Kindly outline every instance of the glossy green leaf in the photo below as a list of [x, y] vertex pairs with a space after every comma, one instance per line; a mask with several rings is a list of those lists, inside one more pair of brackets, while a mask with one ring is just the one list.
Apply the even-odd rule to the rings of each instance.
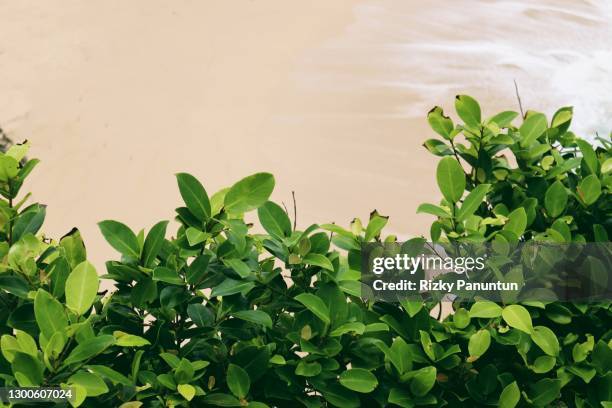
[[144, 243], [141, 262], [143, 266], [148, 267], [152, 266], [161, 249], [164, 242], [166, 230], [168, 223], [167, 221], [161, 221], [153, 226], [147, 235]]
[[108, 392], [109, 390], [103, 379], [98, 376], [98, 375], [81, 370], [74, 374], [68, 378], [68, 384], [72, 385], [76, 384], [79, 385], [85, 389], [88, 397], [93, 397], [97, 396], [102, 395]]
[[227, 383], [230, 390], [236, 397], [241, 399], [245, 398], [249, 391], [251, 383], [249, 376], [245, 370], [239, 366], [233, 364], [229, 364], [227, 371]]
[[190, 304], [187, 308], [188, 315], [195, 324], [199, 327], [207, 327], [211, 326], [214, 322], [214, 315], [205, 305], [201, 304]]
[[518, 403], [520, 399], [520, 390], [515, 380], [506, 386], [502, 391], [499, 398], [498, 405], [499, 408], [514, 408]]
[[450, 218], [451, 215], [449, 211], [439, 206], [433, 204], [425, 203], [418, 206], [416, 213], [424, 213], [433, 215], [438, 217], [445, 218]]
[[313, 265], [333, 272], [334, 270], [333, 265], [329, 259], [323, 255], [314, 253], [309, 253], [303, 258], [303, 262], [307, 264]]
[[466, 125], [470, 126], [475, 127], [479, 125], [481, 121], [481, 110], [479, 105], [477, 101], [473, 98], [467, 95], [457, 95], [455, 99], [455, 108], [460, 118], [464, 121]]
[[503, 311], [502, 307], [495, 303], [490, 301], [479, 301], [474, 303], [470, 309], [469, 314], [471, 318], [493, 318], [501, 316]]
[[590, 175], [583, 179], [577, 189], [577, 192], [583, 202], [587, 205], [591, 205], [595, 203], [601, 195], [601, 184], [596, 175]]
[[268, 173], [257, 173], [239, 181], [232, 186], [225, 196], [224, 203], [224, 207], [227, 212], [233, 214], [240, 214], [262, 206], [269, 198], [274, 188], [275, 182], [274, 177]]
[[545, 207], [547, 212], [550, 217], [555, 218], [562, 214], [566, 207], [568, 199], [568, 194], [564, 186], [560, 181], [555, 181], [547, 190], [545, 196]]
[[292, 229], [290, 220], [284, 209], [272, 201], [265, 202], [265, 204], [258, 208], [258, 217], [260, 222], [263, 227], [271, 236], [281, 238], [290, 236]]
[[123, 255], [134, 258], [139, 259], [140, 255], [140, 245], [136, 236], [132, 230], [124, 224], [113, 220], [108, 220], [97, 223], [103, 235], [107, 241], [112, 247]]
[[97, 294], [99, 283], [99, 279], [94, 266], [87, 261], [81, 263], [71, 272], [66, 281], [65, 287], [66, 305], [80, 316], [90, 309]]
[[247, 321], [253, 323], [261, 325], [268, 328], [272, 328], [273, 323], [270, 317], [266, 312], [259, 310], [247, 310], [243, 311], [240, 311], [232, 313], [233, 316], [239, 319]]
[[490, 184], [480, 184], [473, 189], [466, 197], [457, 213], [457, 217], [458, 221], [463, 221], [468, 217], [474, 214], [483, 201], [486, 195], [490, 188]]
[[203, 222], [209, 219], [211, 215], [211, 207], [208, 195], [201, 183], [193, 176], [187, 173], [178, 173], [176, 176], [180, 193], [188, 209], [199, 221]]
[[115, 338], [111, 335], [102, 335], [89, 339], [79, 344], [72, 350], [63, 363], [64, 366], [80, 362], [85, 361], [101, 353], [115, 343]]
[[462, 196], [466, 186], [466, 180], [464, 171], [460, 164], [453, 157], [445, 157], [438, 163], [436, 176], [438, 185], [445, 199], [453, 203], [458, 202]]
[[521, 139], [520, 143], [522, 147], [526, 147], [530, 146], [533, 142], [545, 132], [547, 128], [547, 120], [545, 115], [541, 113], [536, 113], [529, 116], [523, 123], [520, 128]]
[[315, 295], [306, 293], [302, 293], [294, 298], [301, 303], [316, 316], [324, 322], [324, 323], [329, 324], [331, 320], [329, 310], [323, 300]]
[[472, 335], [469, 340], [468, 347], [470, 357], [479, 357], [483, 355], [488, 349], [490, 345], [491, 341], [491, 337], [489, 331], [485, 329], [481, 329]]
[[555, 357], [559, 354], [560, 346], [557, 338], [553, 331], [547, 327], [543, 326], [535, 326], [531, 335], [532, 340], [544, 351], [547, 355]]
[[452, 120], [447, 116], [445, 116], [442, 107], [437, 106], [428, 112], [427, 119], [432, 129], [441, 136], [447, 139], [451, 139], [451, 133], [454, 127]]
[[62, 305], [46, 291], [39, 289], [34, 300], [34, 312], [36, 320], [41, 332], [46, 338], [50, 338], [56, 331], [64, 332], [68, 324], [66, 313]]
[[432, 366], [427, 366], [429, 367], [424, 367], [416, 371], [410, 383], [410, 389], [413, 394], [419, 397], [426, 395], [433, 387], [435, 383], [437, 370]]
[[340, 374], [339, 380], [342, 385], [350, 390], [362, 393], [371, 393], [378, 385], [378, 381], [375, 375], [369, 371], [361, 368], [354, 368], [349, 370], [345, 371]]
[[504, 308], [502, 312], [502, 316], [505, 322], [510, 326], [517, 329], [530, 334], [534, 331], [530, 314], [523, 306], [517, 305], [509, 305]]
[[188, 384], [180, 384], [177, 386], [177, 390], [181, 396], [187, 400], [187, 401], [191, 401], [194, 397], [196, 392], [196, 390], [192, 385]]

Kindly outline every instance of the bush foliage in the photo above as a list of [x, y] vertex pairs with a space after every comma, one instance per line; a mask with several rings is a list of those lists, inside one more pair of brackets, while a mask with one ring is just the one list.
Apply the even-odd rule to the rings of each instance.
[[[268, 173], [256, 173], [210, 196], [199, 181], [187, 173], [177, 174], [178, 189], [185, 205], [176, 209], [177, 233], [168, 238], [168, 221], [160, 221], [147, 231], [135, 232], [121, 222], [108, 220], [99, 224], [102, 233], [121, 259], [107, 262], [104, 278], [112, 281], [116, 289], [108, 293], [99, 291], [99, 276], [89, 262], [78, 229], [56, 242], [39, 234], [45, 215], [45, 206], [17, 201], [22, 183], [38, 161], [24, 159], [28, 145], [16, 145], [0, 156], [0, 254], [0, 323], [1, 337], [0, 379], [6, 387], [51, 385], [72, 386], [74, 406], [138, 408], [142, 407], [193, 406], [305, 407], [526, 406], [602, 407], [612, 405], [612, 311], [610, 303], [527, 302], [520, 304], [454, 302], [454, 312], [442, 320], [433, 315], [437, 304], [426, 298], [398, 304], [366, 301], [360, 297], [361, 249], [364, 242], [397, 240], [382, 233], [388, 219], [374, 211], [366, 224], [355, 218], [347, 228], [331, 223], [297, 229], [284, 208], [269, 200], [275, 179]], [[515, 242], [531, 240], [562, 242], [608, 242], [612, 224], [612, 145], [605, 139], [594, 145], [569, 132], [572, 108], [561, 108], [550, 121], [541, 113], [528, 111], [518, 128], [514, 124], [519, 114], [507, 111], [483, 120], [478, 102], [463, 94], [454, 101], [461, 124], [455, 124], [438, 106], [428, 113], [429, 124], [441, 138], [427, 140], [424, 147], [441, 158], [435, 176], [443, 197], [439, 204], [423, 204], [418, 211], [435, 215], [430, 238], [432, 242]], [[256, 211], [262, 233], [245, 221], [244, 215]]]

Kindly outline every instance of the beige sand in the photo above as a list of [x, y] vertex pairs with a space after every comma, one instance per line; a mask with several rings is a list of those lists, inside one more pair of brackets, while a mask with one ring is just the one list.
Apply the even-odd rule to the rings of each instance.
[[366, 218], [372, 208], [391, 216], [389, 231], [407, 235], [426, 232], [431, 219], [414, 215], [418, 203], [437, 200], [434, 178], [435, 161], [419, 146], [428, 134], [424, 120], [415, 121], [389, 115], [395, 105], [411, 103], [406, 91], [380, 90], [355, 96], [347, 93], [304, 90], [295, 74], [305, 55], [339, 34], [351, 23], [354, 2], [346, 0], [275, 1], [46, 1], [0, 2], [0, 15], [6, 16], [0, 28], [0, 123], [14, 139], [30, 139], [33, 143], [32, 155], [43, 159], [26, 188], [34, 192], [34, 199], [49, 205], [46, 232], [59, 236], [78, 225], [86, 240], [91, 259], [102, 269], [103, 261], [116, 256], [101, 237], [95, 222], [104, 219], [119, 219], [134, 228], [149, 227], [161, 219], [169, 219], [180, 202], [173, 174], [179, 171], [191, 172], [202, 180], [210, 193], [258, 170], [275, 173], [278, 184], [273, 199], [289, 203], [292, 189], [297, 193], [299, 226], [335, 220], [346, 225], [354, 215]]

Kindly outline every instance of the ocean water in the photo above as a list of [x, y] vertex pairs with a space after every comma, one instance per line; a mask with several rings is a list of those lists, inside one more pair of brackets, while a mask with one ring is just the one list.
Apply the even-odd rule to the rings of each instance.
[[381, 0], [362, 3], [356, 7], [354, 22], [341, 34], [310, 55], [301, 73], [301, 81], [305, 87], [325, 89], [329, 92], [357, 93], [384, 90], [405, 93], [392, 111], [377, 113], [422, 118], [429, 108], [438, 104], [452, 105], [452, 96], [458, 93], [468, 93], [477, 97], [488, 109], [518, 109], [514, 86], [517, 81], [524, 107], [542, 111], [550, 115], [559, 107], [570, 105], [575, 107], [573, 130], [583, 137], [608, 136], [612, 128], [612, 0], [432, 0], [425, 2], [410, 0]]

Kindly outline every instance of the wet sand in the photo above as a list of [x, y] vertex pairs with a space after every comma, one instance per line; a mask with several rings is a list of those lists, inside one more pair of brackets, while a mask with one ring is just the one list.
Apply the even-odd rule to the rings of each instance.
[[480, 99], [488, 115], [499, 109], [517, 109], [512, 79], [518, 79], [526, 106], [550, 113], [561, 104], [575, 104], [578, 129], [601, 129], [612, 113], [608, 56], [612, 38], [605, 0], [544, 0], [536, 4], [530, 1], [434, 0], [426, 5], [397, 0], [316, 0], [300, 2], [282, 0], [132, 1], [0, 1], [0, 15], [7, 17], [0, 26], [0, 124], [14, 140], [32, 140], [32, 155], [43, 160], [24, 189], [34, 192], [33, 199], [49, 205], [45, 231], [56, 238], [78, 225], [84, 235], [92, 261], [102, 270], [104, 261], [116, 257], [97, 229], [96, 221], [116, 218], [136, 230], [173, 217], [180, 200], [173, 174], [184, 170], [200, 178], [210, 194], [253, 172], [264, 171], [275, 173], [277, 184], [273, 199], [291, 206], [291, 191], [296, 191], [299, 227], [331, 221], [347, 225], [354, 216], [365, 220], [373, 209], [391, 217], [386, 232], [406, 237], [428, 233], [431, 217], [414, 214], [419, 203], [439, 200], [434, 173], [437, 160], [421, 147], [424, 140], [433, 136], [425, 121], [426, 111], [436, 103], [451, 109], [454, 93], [470, 93]]
[[104, 261], [117, 256], [99, 234], [95, 223], [103, 219], [119, 219], [134, 229], [151, 227], [158, 220], [171, 218], [180, 201], [173, 174], [186, 170], [201, 179], [210, 194], [255, 171], [274, 172], [277, 184], [273, 199], [290, 203], [292, 190], [296, 192], [299, 226], [330, 221], [347, 224], [355, 215], [364, 218], [375, 208], [391, 217], [389, 232], [415, 234], [427, 231], [428, 217], [414, 215], [418, 203], [434, 199], [434, 162], [420, 146], [425, 135], [424, 122], [387, 115], [398, 100], [409, 103], [409, 93], [375, 91], [355, 97], [346, 93], [312, 91], [300, 87], [296, 73], [306, 55], [340, 34], [352, 23], [354, 1], [285, 2], [281, 1], [238, 2], [217, 1], [168, 3], [144, 1], [121, 2], [29, 1], [0, 3], [0, 14], [12, 17], [0, 27], [0, 124], [14, 140], [32, 140], [32, 156], [43, 159], [25, 188], [34, 192], [33, 199], [49, 205], [45, 231], [56, 238], [78, 225], [86, 241], [90, 258], [101, 269]]

